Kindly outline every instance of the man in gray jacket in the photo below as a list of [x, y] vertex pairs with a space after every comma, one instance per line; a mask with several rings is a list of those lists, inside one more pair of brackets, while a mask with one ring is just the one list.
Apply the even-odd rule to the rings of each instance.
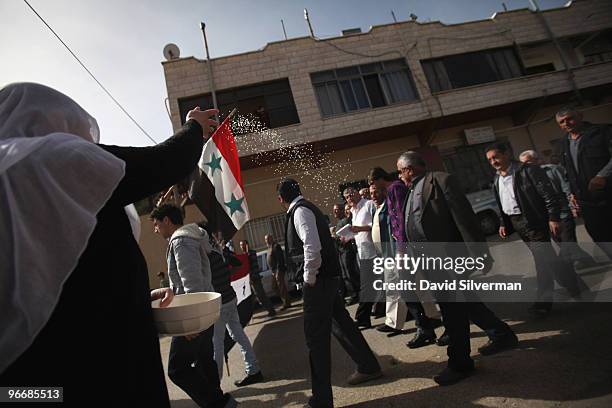
[[[150, 217], [153, 222], [155, 232], [168, 240], [167, 257], [168, 273], [171, 288], [175, 295], [198, 292], [213, 292], [211, 268], [207, 253], [212, 249], [207, 232], [196, 224], [183, 225], [183, 215], [181, 209], [173, 205], [165, 204], [151, 211]], [[171, 380], [183, 390], [201, 407], [236, 407], [236, 401], [228, 394], [223, 394], [220, 385], [218, 369], [214, 359], [213, 340], [214, 325], [197, 335], [172, 337], [167, 373]]]
[[574, 218], [575, 207], [572, 204], [570, 185], [565, 170], [561, 165], [555, 164], [544, 164], [538, 153], [533, 150], [526, 150], [519, 155], [519, 159], [522, 163], [526, 163], [539, 166], [545, 171], [555, 192], [558, 196], [561, 210], [560, 212], [561, 226], [559, 234], [552, 236], [553, 240], [560, 244], [560, 255], [562, 259], [573, 264], [576, 269], [584, 267], [591, 267], [596, 265], [594, 259], [577, 244], [576, 225]]

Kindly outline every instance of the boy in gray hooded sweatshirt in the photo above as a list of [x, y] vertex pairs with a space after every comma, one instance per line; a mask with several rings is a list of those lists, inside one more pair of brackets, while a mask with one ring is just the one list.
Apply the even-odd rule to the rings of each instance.
[[[168, 240], [167, 261], [170, 286], [175, 294], [202, 292], [213, 292], [210, 263], [207, 253], [212, 249], [207, 232], [196, 224], [183, 225], [183, 215], [181, 209], [173, 205], [165, 204], [151, 211], [150, 217], [153, 222], [155, 232]], [[231, 395], [222, 393], [217, 366], [213, 357], [213, 339], [214, 326], [196, 335], [172, 337], [168, 365], [168, 375], [172, 381], [182, 389], [201, 407], [236, 407], [236, 402]]]

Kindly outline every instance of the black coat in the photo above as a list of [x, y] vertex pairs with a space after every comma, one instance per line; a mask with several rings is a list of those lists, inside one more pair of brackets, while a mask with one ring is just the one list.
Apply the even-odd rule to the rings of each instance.
[[287, 269], [284, 251], [278, 243], [274, 243], [272, 247], [268, 249], [267, 256], [267, 262], [270, 270], [274, 272], [278, 272], [285, 273]]
[[[539, 229], [543, 228], [548, 229], [548, 221], [560, 221], [560, 203], [558, 194], [555, 191], [545, 171], [540, 167], [536, 165], [514, 163], [519, 166], [514, 175], [514, 192], [520, 209], [522, 214], [526, 219], [530, 228], [535, 228]], [[500, 225], [506, 228], [509, 235], [513, 230], [509, 217], [503, 212], [499, 192], [499, 175], [496, 175], [494, 180], [493, 187], [496, 200], [499, 208], [500, 218]]]
[[258, 257], [256, 251], [252, 250], [248, 250], [249, 271], [250, 279], [261, 280], [261, 268], [258, 261]]
[[75, 269], [65, 283], [59, 301], [48, 322], [31, 345], [0, 377], [0, 383], [6, 386], [11, 385], [64, 386], [64, 398], [74, 406], [91, 406], [93, 400], [99, 405], [116, 405], [117, 400], [132, 406], [170, 407], [159, 347], [158, 334], [153, 322], [146, 262], [132, 234], [130, 224], [123, 207], [167, 188], [184, 178], [194, 169], [203, 147], [202, 128], [192, 119], [175, 135], [158, 146], [138, 148], [99, 145], [105, 150], [126, 162], [125, 175], [109, 200], [97, 215], [97, 224]]
[[[422, 214], [421, 225], [428, 242], [445, 243], [450, 243], [445, 250], [449, 255], [458, 253], [475, 257], [481, 256], [485, 253], [489, 256], [484, 234], [481, 229], [480, 223], [459, 184], [451, 174], [436, 171], [425, 173], [421, 201]], [[405, 216], [406, 231], [408, 231], [409, 214], [406, 214], [410, 194], [407, 193], [403, 208]], [[452, 244], [461, 242], [465, 242], [465, 245]]]
[[589, 192], [588, 187], [589, 181], [612, 159], [612, 126], [603, 124], [592, 124], [585, 121], [585, 127], [581, 135], [578, 147], [578, 171], [577, 173], [570, 153], [569, 144], [569, 135], [565, 135], [561, 142], [561, 163], [566, 170], [572, 191], [580, 201], [588, 203], [608, 202], [612, 201], [612, 181], [608, 179], [604, 190], [596, 192]]
[[211, 270], [212, 284], [215, 291], [221, 294], [222, 298], [222, 304], [226, 304], [236, 298], [236, 294], [231, 284], [231, 268], [235, 266], [240, 266], [241, 262], [234, 256], [230, 254], [222, 255], [221, 252], [212, 251], [208, 254]]

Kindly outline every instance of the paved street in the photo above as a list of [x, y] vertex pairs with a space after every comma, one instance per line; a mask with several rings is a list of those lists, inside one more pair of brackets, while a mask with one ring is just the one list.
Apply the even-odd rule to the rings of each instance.
[[[405, 344], [414, 334], [414, 322], [407, 323], [407, 333], [390, 338], [374, 330], [365, 330], [364, 335], [381, 362], [385, 376], [379, 380], [356, 387], [347, 386], [346, 379], [354, 369], [352, 362], [336, 341], [332, 340], [334, 398], [337, 407], [573, 407], [612, 407], [612, 354], [609, 349], [612, 336], [612, 303], [565, 303], [555, 305], [552, 315], [544, 319], [535, 319], [528, 316], [525, 304], [496, 303], [489, 306], [514, 329], [521, 341], [517, 349], [486, 357], [480, 355], [477, 350], [487, 339], [483, 332], [472, 324], [472, 355], [476, 362], [477, 374], [461, 383], [448, 387], [438, 387], [431, 378], [445, 367], [446, 349], [433, 345], [414, 350], [408, 349]], [[243, 362], [237, 346], [230, 353], [231, 376], [224, 375], [222, 387], [225, 392], [231, 392], [243, 407], [301, 407], [310, 395], [308, 359], [303, 337], [301, 307], [296, 307], [280, 314], [274, 319], [268, 319], [263, 312], [257, 312], [246, 331], [254, 343], [254, 347], [267, 382], [237, 389], [232, 382], [243, 376]], [[173, 408], [197, 407], [186, 395], [167, 379]], [[162, 355], [166, 361], [170, 341], [162, 338]], [[375, 319], [372, 323], [381, 324], [384, 319]], [[349, 311], [353, 316], [356, 306], [351, 306]], [[524, 259], [527, 254], [521, 253], [516, 257]], [[437, 328], [437, 335], [441, 334], [443, 328]]]

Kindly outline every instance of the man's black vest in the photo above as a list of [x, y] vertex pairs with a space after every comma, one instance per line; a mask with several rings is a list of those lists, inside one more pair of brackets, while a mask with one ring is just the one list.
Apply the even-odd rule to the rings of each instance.
[[303, 282], [304, 264], [304, 245], [299, 236], [295, 228], [294, 219], [294, 215], [297, 208], [304, 207], [312, 211], [315, 217], [317, 230], [321, 245], [321, 253], [322, 261], [321, 266], [317, 275], [317, 279], [331, 277], [335, 277], [340, 275], [340, 266], [336, 249], [329, 230], [326, 219], [320, 210], [313, 204], [306, 200], [299, 200], [287, 214], [285, 226], [285, 253], [287, 260], [290, 280], [299, 283]]

